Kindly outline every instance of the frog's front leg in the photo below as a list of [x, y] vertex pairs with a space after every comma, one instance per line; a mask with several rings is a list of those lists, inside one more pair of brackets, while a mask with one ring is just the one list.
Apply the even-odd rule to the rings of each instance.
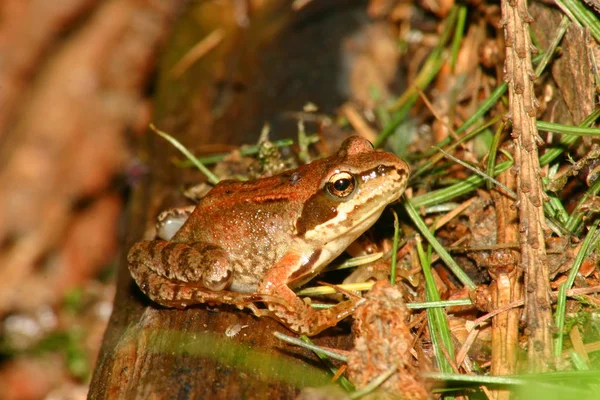
[[165, 306], [183, 308], [192, 304], [208, 302], [225, 302], [217, 295], [231, 284], [233, 277], [233, 271], [226, 252], [217, 246], [199, 242], [190, 244], [173, 242], [161, 240], [141, 241], [134, 244], [128, 254], [129, 268], [133, 277], [142, 291], [155, 302]]
[[313, 336], [327, 328], [335, 325], [343, 319], [352, 314], [362, 299], [354, 299], [341, 302], [332, 307], [320, 310], [316, 310], [306, 303], [291, 290], [287, 284], [297, 278], [293, 273], [299, 270], [294, 266], [306, 266], [311, 257], [306, 257], [301, 253], [289, 252], [266, 275], [259, 288], [259, 294], [263, 294], [278, 298], [277, 303], [266, 302], [271, 315], [279, 320], [292, 330], [298, 333]]

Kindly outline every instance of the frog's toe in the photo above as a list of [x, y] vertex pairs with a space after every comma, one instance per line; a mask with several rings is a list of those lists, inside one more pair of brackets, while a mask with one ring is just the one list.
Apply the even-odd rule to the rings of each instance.
[[202, 281], [204, 287], [210, 290], [216, 291], [220, 291], [225, 289], [230, 286], [233, 279], [233, 275], [232, 271], [229, 267], [228, 263], [225, 265], [218, 266], [215, 264], [213, 264], [213, 268], [203, 272]]

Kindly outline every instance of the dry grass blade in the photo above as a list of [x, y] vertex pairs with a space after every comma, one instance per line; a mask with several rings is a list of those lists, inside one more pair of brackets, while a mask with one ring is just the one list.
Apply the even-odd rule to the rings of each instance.
[[[493, 317], [492, 328], [492, 349], [491, 370], [493, 375], [509, 375], [515, 373], [517, 369], [517, 363], [519, 332], [519, 318], [521, 313], [519, 309], [508, 308], [510, 304], [522, 299], [522, 271], [517, 267], [518, 257], [517, 251], [507, 248], [495, 250], [492, 254], [489, 272], [493, 282], [490, 288], [493, 310], [504, 309], [504, 311]], [[514, 201], [498, 191], [493, 191], [492, 195], [496, 208], [497, 223], [496, 228], [498, 244], [504, 244], [517, 243], [519, 236], [517, 210], [513, 207]], [[498, 178], [505, 185], [514, 189], [516, 185], [516, 177], [508, 171], [504, 171]], [[509, 398], [511, 392], [504, 390], [495, 390], [497, 400]]]

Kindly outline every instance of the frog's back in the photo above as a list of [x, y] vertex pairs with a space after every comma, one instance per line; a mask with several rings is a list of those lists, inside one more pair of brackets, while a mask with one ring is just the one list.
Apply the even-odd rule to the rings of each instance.
[[301, 214], [306, 200], [316, 192], [321, 184], [323, 172], [330, 167], [329, 159], [322, 159], [275, 176], [245, 182], [233, 180], [225, 180], [220, 182], [201, 200], [186, 223], [173, 240], [186, 242], [195, 241], [208, 241], [215, 244], [233, 247], [237, 244], [256, 240], [260, 235], [277, 241], [279, 236], [289, 237], [294, 232], [296, 222]]

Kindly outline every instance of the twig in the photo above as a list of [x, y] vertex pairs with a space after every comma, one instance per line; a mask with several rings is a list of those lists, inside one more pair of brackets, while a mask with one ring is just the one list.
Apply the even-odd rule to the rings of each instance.
[[195, 63], [201, 58], [217, 46], [224, 38], [224, 33], [223, 29], [216, 29], [209, 34], [188, 51], [175, 65], [170, 72], [173, 77], [178, 78]]
[[517, 186], [521, 256], [520, 264], [525, 274], [525, 314], [529, 332], [528, 347], [529, 371], [534, 372], [542, 372], [549, 369], [553, 354], [552, 317], [549, 291], [549, 276], [544, 234], [546, 229], [543, 207], [544, 195], [541, 184], [537, 142], [539, 138], [536, 122], [536, 111], [538, 107], [533, 88], [534, 73], [531, 58], [531, 40], [529, 32], [529, 23], [533, 20], [527, 11], [527, 0], [503, 0], [502, 11], [506, 50], [505, 68], [508, 85], [510, 111], [509, 115], [512, 120], [512, 136], [515, 141], [515, 171], [517, 175]]

